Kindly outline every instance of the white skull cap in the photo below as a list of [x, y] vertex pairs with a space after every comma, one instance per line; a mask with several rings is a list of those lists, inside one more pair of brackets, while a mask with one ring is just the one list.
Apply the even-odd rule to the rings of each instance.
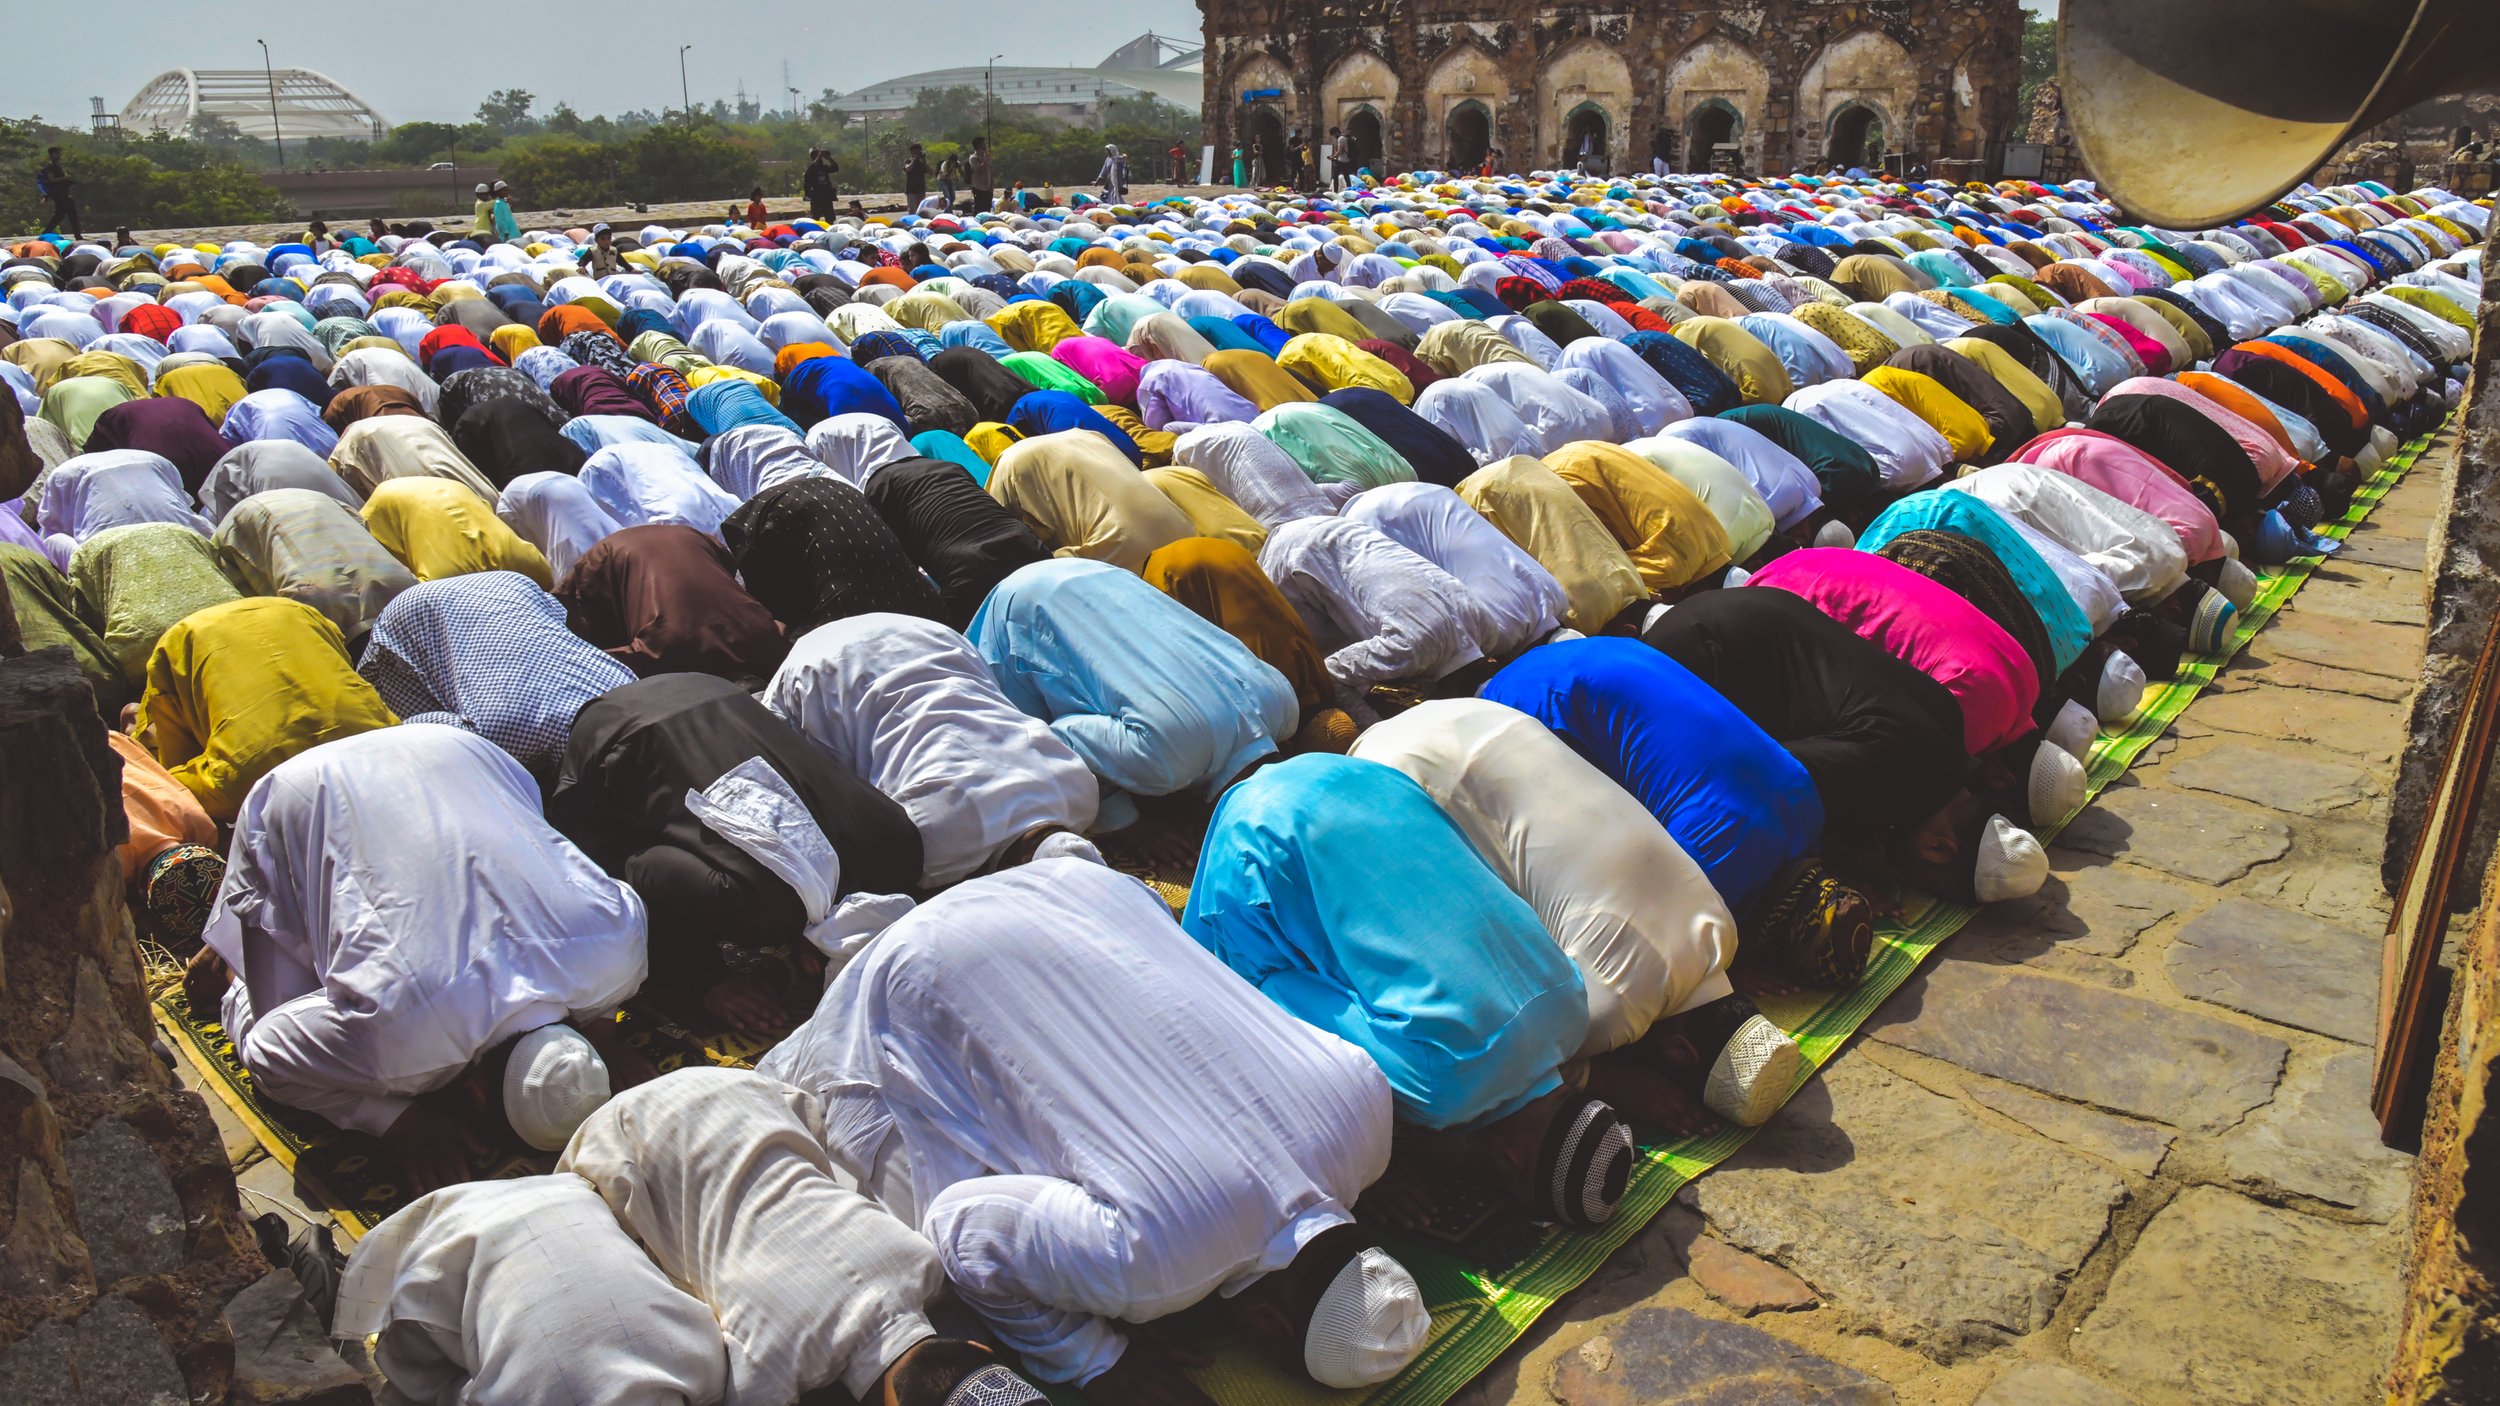
[[563, 1150], [577, 1127], [612, 1096], [608, 1069], [585, 1036], [561, 1023], [539, 1027], [522, 1035], [514, 1046], [503, 1077], [503, 1097], [507, 1121], [524, 1142], [541, 1151]]
[[1974, 893], [1980, 902], [1989, 903], [2025, 897], [2037, 892], [2048, 876], [2049, 866], [2045, 851], [2038, 840], [2002, 815], [1993, 815], [1983, 829], [1974, 876]]
[[1305, 1366], [1312, 1378], [1324, 1385], [1343, 1390], [1382, 1383], [1404, 1369], [1423, 1348], [1431, 1324], [1419, 1288], [1408, 1269], [1380, 1248], [1365, 1248], [1342, 1267], [1316, 1305], [1305, 1339]]

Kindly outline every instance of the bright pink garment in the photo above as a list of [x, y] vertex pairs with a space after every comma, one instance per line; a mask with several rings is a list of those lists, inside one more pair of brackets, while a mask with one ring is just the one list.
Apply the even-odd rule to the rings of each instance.
[[2179, 401], [2223, 428], [2246, 453], [2257, 472], [2262, 487], [2269, 491], [2298, 468], [2298, 462], [2268, 431], [2209, 398], [2175, 381], [2150, 376], [2127, 379], [2112, 388], [2106, 395], [2151, 394]]
[[2010, 458], [2064, 474], [2163, 519], [2173, 527], [2192, 565], [2224, 556], [2221, 527], [2212, 512], [2167, 465], [2113, 435], [2072, 426], [2038, 436]]
[[1139, 377], [1146, 362], [1108, 339], [1088, 334], [1064, 339], [1050, 347], [1048, 355], [1074, 370], [1101, 389], [1108, 399], [1131, 409], [1136, 408]]
[[2125, 342], [2152, 375], [2166, 375], [2172, 369], [2167, 348], [2114, 314], [2090, 312], [2084, 314], [2112, 331]]
[[1786, 553], [1752, 575], [1746, 587], [1770, 587], [1789, 591], [1936, 680], [1955, 696], [1965, 716], [1965, 748], [1975, 756], [2018, 740], [2034, 729], [2031, 715], [2039, 693], [2038, 673], [2020, 643], [1977, 607], [1946, 586], [1874, 553], [1838, 548], [1811, 548]]

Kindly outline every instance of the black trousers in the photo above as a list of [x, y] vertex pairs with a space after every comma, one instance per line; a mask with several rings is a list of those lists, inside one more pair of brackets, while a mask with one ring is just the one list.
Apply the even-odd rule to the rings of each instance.
[[48, 225], [55, 231], [70, 233], [75, 237], [83, 237], [82, 224], [75, 199], [67, 195], [55, 195], [50, 197], [53, 208]]

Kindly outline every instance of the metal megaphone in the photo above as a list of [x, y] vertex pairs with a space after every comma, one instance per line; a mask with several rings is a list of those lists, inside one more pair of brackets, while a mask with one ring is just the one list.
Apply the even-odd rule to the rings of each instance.
[[2303, 180], [2357, 132], [2429, 99], [2500, 78], [2500, 0], [2064, 0], [2058, 27], [2063, 104], [2082, 158], [2112, 201], [2152, 224], [2190, 229], [2218, 224], [2273, 201]]

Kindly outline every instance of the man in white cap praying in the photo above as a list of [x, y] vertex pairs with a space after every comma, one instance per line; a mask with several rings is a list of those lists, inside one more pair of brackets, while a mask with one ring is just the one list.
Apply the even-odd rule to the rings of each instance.
[[1160, 898], [1136, 880], [1091, 862], [1063, 857], [969, 880], [923, 905], [885, 931], [835, 978], [813, 1018], [759, 1062], [758, 1071], [822, 1098], [828, 1152], [890, 1210], [928, 1236], [952, 1285], [1041, 1381], [1079, 1384], [1095, 1406], [1207, 1406], [1167, 1351], [1134, 1328], [1215, 1296], [1244, 1337], [1296, 1373], [1331, 1389], [1370, 1386], [1394, 1377], [1423, 1347], [1429, 1319], [1413, 1277], [1352, 1222], [1353, 1201], [1388, 1165], [1392, 1120], [1389, 1084], [1361, 1049], [1290, 1017], [1188, 939]]
[[965, 1392], [964, 1406], [1040, 1406], [1042, 1396], [977, 1343], [940, 1336], [925, 1313], [945, 1281], [931, 1243], [859, 1192], [837, 1171], [826, 1149], [823, 1108], [813, 1095], [751, 1071], [704, 1066], [684, 1068], [620, 1094], [581, 1125], [557, 1167], [586, 1179], [669, 1278], [706, 1304], [728, 1346], [725, 1401], [733, 1406], [783, 1406], [837, 1381], [858, 1403], [945, 1406]]
[[198, 963], [187, 986], [195, 1010], [221, 1000], [223, 1026], [262, 1094], [389, 1143], [415, 1191], [467, 1179], [469, 1152], [485, 1152], [478, 1128], [500, 1121], [532, 1148], [555, 1151], [612, 1091], [611, 1063], [638, 1067], [605, 1019], [644, 982], [647, 922], [642, 902], [542, 819], [537, 784], [511, 756], [480, 736], [452, 726], [414, 722], [361, 734], [301, 752], [255, 784], [242, 804], [227, 876], [202, 938], [216, 959]]

